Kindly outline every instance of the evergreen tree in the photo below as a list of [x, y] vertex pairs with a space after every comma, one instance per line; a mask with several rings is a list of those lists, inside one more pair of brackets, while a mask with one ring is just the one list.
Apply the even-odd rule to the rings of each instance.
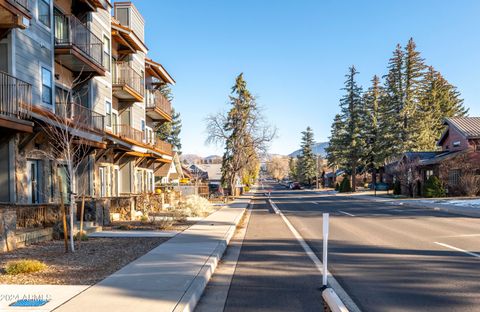
[[290, 157], [289, 160], [289, 165], [288, 163], [289, 169], [289, 177], [294, 180], [297, 180], [298, 178], [296, 163], [295, 159], [292, 157]]
[[343, 146], [342, 147], [345, 128], [343, 121], [340, 114], [337, 114], [334, 119], [334, 121], [331, 127], [331, 134], [328, 147], [326, 149], [328, 165], [335, 168], [340, 164], [345, 163], [344, 156], [345, 150]]
[[467, 114], [468, 110], [463, 106], [463, 102], [457, 89], [452, 85], [438, 72], [430, 65], [425, 76], [425, 80], [424, 89], [422, 93], [422, 98], [418, 106], [417, 113], [417, 150], [435, 150], [437, 141], [444, 130], [443, 120], [448, 117], [463, 116]]
[[157, 137], [162, 140], [171, 144], [174, 150], [180, 154], [181, 154], [181, 150], [182, 146], [180, 136], [182, 126], [180, 113], [176, 113], [172, 107], [172, 121], [161, 124], [156, 128]]
[[356, 187], [356, 182], [357, 168], [361, 163], [363, 149], [365, 145], [361, 138], [361, 126], [362, 94], [362, 88], [356, 83], [356, 76], [358, 73], [353, 65], [346, 76], [345, 87], [342, 89], [347, 93], [340, 99], [341, 115], [341, 119], [345, 127], [340, 140], [342, 147], [338, 147], [344, 149], [344, 166], [352, 173], [352, 190], [355, 191]]
[[385, 81], [385, 87], [384, 85], [385, 94], [380, 103], [380, 113], [383, 117], [379, 122], [379, 132], [382, 139], [382, 148], [385, 159], [389, 159], [403, 152], [403, 144], [406, 134], [404, 130], [402, 114], [404, 105], [404, 83], [403, 79], [404, 55], [401, 45], [397, 44], [396, 48], [387, 66], [388, 72], [384, 77]]
[[411, 37], [405, 48], [404, 75], [403, 74], [405, 88], [403, 108], [401, 112], [401, 116], [403, 123], [403, 138], [404, 146], [402, 152], [413, 150], [422, 150], [423, 148], [419, 144], [418, 137], [423, 135], [418, 127], [421, 115], [417, 114], [417, 109], [421, 100], [425, 82], [424, 77], [426, 67], [424, 60], [416, 49], [416, 44]]
[[376, 182], [376, 173], [379, 167], [383, 165], [384, 155], [382, 148], [382, 140], [380, 136], [380, 121], [383, 116], [381, 113], [380, 109], [383, 90], [380, 84], [379, 77], [375, 75], [372, 79], [372, 85], [364, 95], [364, 99], [363, 102], [364, 106], [362, 118], [362, 132], [363, 140], [366, 144], [363, 152], [363, 156], [365, 163], [365, 169], [370, 172], [372, 172], [373, 182]]
[[312, 181], [317, 175], [316, 160], [316, 156], [313, 152], [314, 139], [314, 135], [312, 129], [308, 126], [307, 129], [302, 132], [301, 155], [298, 160], [299, 164], [300, 174], [302, 181], [311, 185]]

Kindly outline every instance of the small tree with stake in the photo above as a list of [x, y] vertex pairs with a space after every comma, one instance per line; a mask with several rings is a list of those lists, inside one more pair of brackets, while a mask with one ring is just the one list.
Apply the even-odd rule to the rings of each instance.
[[94, 124], [103, 125], [103, 119], [94, 120], [102, 116], [94, 117], [92, 112], [79, 104], [75, 104], [71, 98], [80, 98], [81, 94], [71, 92], [86, 81], [80, 79], [80, 75], [70, 83], [72, 87], [70, 91], [64, 93], [57, 104], [55, 113], [49, 113], [40, 125], [49, 142], [52, 151], [44, 155], [55, 163], [65, 165], [65, 173], [66, 181], [61, 181], [66, 185], [69, 190], [67, 197], [69, 201], [68, 209], [69, 221], [70, 251], [75, 252], [74, 237], [75, 201], [77, 198], [76, 194], [77, 186], [77, 177], [84, 172], [82, 169], [91, 151], [91, 147], [85, 138], [81, 138], [82, 133], [88, 136], [88, 132]]

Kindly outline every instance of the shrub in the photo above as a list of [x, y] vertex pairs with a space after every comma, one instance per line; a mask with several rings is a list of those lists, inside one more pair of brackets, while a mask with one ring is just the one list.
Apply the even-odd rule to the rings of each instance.
[[393, 189], [393, 194], [396, 195], [401, 195], [401, 185], [399, 180], [397, 180], [394, 182]]
[[444, 197], [446, 194], [445, 189], [442, 183], [438, 177], [433, 175], [429, 177], [424, 186], [424, 196], [427, 197]]
[[184, 201], [180, 202], [176, 210], [180, 210], [178, 211], [185, 216], [194, 217], [199, 217], [208, 215], [213, 209], [212, 204], [206, 199], [200, 196], [196, 195], [188, 195]]
[[74, 236], [75, 240], [86, 241], [88, 240], [88, 236], [87, 236], [86, 232], [82, 231], [80, 234], [80, 232], [76, 233], [75, 238]]
[[338, 182], [337, 182], [335, 186], [335, 191], [339, 191], [340, 190], [340, 186]]
[[149, 220], [148, 216], [144, 215], [143, 214], [140, 218], [140, 221], [144, 223], [149, 221]]
[[47, 268], [46, 264], [37, 260], [25, 259], [21, 260], [18, 260], [10, 261], [6, 263], [5, 270], [6, 274], [13, 275], [21, 274], [26, 273], [31, 273], [41, 271]]
[[339, 187], [339, 192], [351, 192], [352, 190], [350, 183], [350, 179], [349, 176], [345, 176], [341, 183]]

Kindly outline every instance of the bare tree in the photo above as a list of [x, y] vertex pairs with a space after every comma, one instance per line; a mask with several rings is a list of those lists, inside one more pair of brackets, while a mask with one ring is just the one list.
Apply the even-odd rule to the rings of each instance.
[[44, 152], [44, 156], [57, 164], [57, 176], [58, 174], [58, 166], [65, 166], [65, 171], [66, 181], [61, 181], [67, 185], [68, 192], [67, 197], [69, 201], [69, 222], [70, 248], [73, 253], [75, 251], [74, 238], [75, 202], [78, 197], [76, 193], [78, 189], [77, 181], [77, 177], [82, 173], [80, 169], [87, 159], [91, 151], [91, 146], [86, 138], [94, 126], [103, 127], [103, 116], [94, 116], [89, 108], [83, 106], [75, 101], [83, 95], [80, 93], [74, 93], [73, 90], [84, 83], [87, 79], [82, 80], [78, 74], [77, 78], [67, 82], [70, 88], [57, 97], [57, 101], [55, 107], [55, 113], [49, 113], [40, 125], [49, 142], [50, 147], [50, 151]]
[[456, 157], [445, 161], [439, 166], [439, 174], [441, 179], [446, 182], [449, 195], [453, 195], [474, 196], [480, 194], [480, 165], [470, 159], [475, 152], [471, 153], [467, 152]]
[[419, 169], [419, 158], [409, 159], [408, 157], [404, 157], [404, 158], [400, 160], [395, 168], [393, 173], [395, 177], [400, 183], [402, 190], [407, 190], [410, 196], [415, 197], [418, 192], [418, 188], [421, 177]]
[[289, 173], [290, 169], [289, 164], [289, 158], [285, 157], [277, 156], [273, 156], [267, 163], [266, 169], [268, 174], [275, 179], [280, 180], [281, 180], [286, 177]]

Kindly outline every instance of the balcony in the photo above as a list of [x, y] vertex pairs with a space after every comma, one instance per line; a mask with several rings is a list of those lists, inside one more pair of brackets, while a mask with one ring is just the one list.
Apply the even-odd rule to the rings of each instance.
[[32, 132], [33, 128], [33, 123], [29, 121], [32, 104], [32, 86], [25, 82], [6, 73], [0, 71], [0, 127], [17, 131]]
[[100, 114], [95, 112], [88, 108], [78, 104], [70, 102], [66, 103], [56, 103], [56, 107], [55, 114], [61, 117], [78, 125], [85, 130], [93, 130], [99, 132], [104, 132], [104, 116]]
[[157, 138], [154, 145], [154, 148], [164, 154], [171, 156], [173, 155], [173, 152], [172, 145], [164, 141], [160, 140]]
[[146, 90], [145, 98], [146, 106], [146, 114], [155, 121], [172, 121], [172, 117], [171, 104], [169, 100], [158, 90]]
[[104, 76], [106, 71], [103, 65], [103, 41], [90, 31], [85, 24], [72, 15], [64, 15], [57, 11], [55, 14], [55, 60], [70, 70], [77, 73], [94, 75], [99, 76]]
[[130, 141], [135, 141], [131, 143], [142, 143], [143, 145], [144, 137], [144, 132], [140, 130], [134, 128], [129, 125], [123, 124], [118, 124], [112, 126], [113, 133], [117, 135], [119, 137], [125, 140]]
[[141, 102], [144, 98], [144, 78], [138, 73], [126, 62], [116, 62], [114, 68], [112, 82], [113, 95], [122, 101], [137, 102], [135, 101]]
[[32, 17], [28, 5], [28, 0], [0, 0], [0, 39], [4, 37], [10, 29], [15, 28], [25, 29], [29, 26], [29, 21]]

